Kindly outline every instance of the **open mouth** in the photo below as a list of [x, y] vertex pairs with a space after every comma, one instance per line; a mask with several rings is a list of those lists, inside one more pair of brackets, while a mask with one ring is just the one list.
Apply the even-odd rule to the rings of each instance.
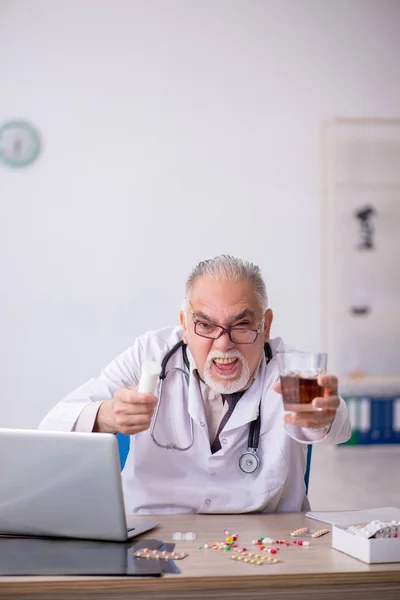
[[233, 375], [237, 371], [239, 364], [239, 360], [236, 356], [235, 358], [215, 358], [212, 362], [215, 369], [218, 374], [223, 375]]

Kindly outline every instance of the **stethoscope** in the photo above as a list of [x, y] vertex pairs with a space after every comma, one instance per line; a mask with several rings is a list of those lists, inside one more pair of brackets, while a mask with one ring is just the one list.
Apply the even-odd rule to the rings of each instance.
[[[154, 434], [156, 424], [161, 403], [163, 384], [168, 374], [175, 370], [181, 372], [189, 385], [190, 364], [187, 355], [186, 344], [181, 340], [166, 354], [161, 364], [161, 371], [159, 376], [158, 397], [158, 401], [154, 416], [151, 424], [150, 435], [154, 443], [159, 447], [165, 449], [171, 449], [181, 451], [187, 451], [193, 446], [194, 440], [194, 432], [193, 419], [189, 416], [190, 436], [189, 445], [182, 447], [174, 443], [162, 444], [157, 441]], [[261, 399], [260, 401], [257, 418], [250, 423], [249, 435], [247, 445], [247, 451], [242, 454], [239, 459], [239, 467], [245, 473], [252, 473], [259, 469], [261, 463], [258, 452], [261, 424], [261, 416], [260, 412], [261, 404]], [[175, 367], [167, 371], [167, 365], [171, 357], [182, 348], [183, 361], [187, 370]], [[264, 352], [267, 366], [273, 356], [271, 348], [268, 342], [264, 344]]]

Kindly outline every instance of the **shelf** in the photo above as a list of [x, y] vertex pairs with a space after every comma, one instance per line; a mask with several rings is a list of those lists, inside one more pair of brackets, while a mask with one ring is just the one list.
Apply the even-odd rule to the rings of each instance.
[[346, 183], [337, 183], [333, 186], [335, 189], [348, 190], [371, 190], [375, 191], [390, 190], [400, 190], [400, 182], [386, 183], [373, 183], [351, 182]]
[[355, 378], [350, 378], [346, 377], [340, 378], [339, 383], [340, 391], [341, 395], [350, 396], [354, 395], [357, 396], [387, 396], [400, 397], [400, 375], [396, 376], [374, 376]]
[[385, 126], [400, 126], [400, 118], [367, 118], [341, 117], [337, 117], [327, 121], [329, 123], [340, 125], [353, 125], [360, 126], [364, 125]]

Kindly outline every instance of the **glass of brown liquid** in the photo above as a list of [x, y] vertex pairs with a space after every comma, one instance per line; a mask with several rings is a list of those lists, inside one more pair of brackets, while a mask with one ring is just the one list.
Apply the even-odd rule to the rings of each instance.
[[315, 398], [323, 396], [323, 389], [318, 383], [318, 379], [319, 375], [325, 374], [327, 366], [327, 353], [318, 353], [290, 351], [276, 354], [278, 362], [284, 409], [288, 411], [301, 412], [301, 411], [319, 410], [310, 404]]

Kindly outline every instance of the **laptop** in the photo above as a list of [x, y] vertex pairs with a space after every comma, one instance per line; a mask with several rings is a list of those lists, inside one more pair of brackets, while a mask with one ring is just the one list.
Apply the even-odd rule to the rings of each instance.
[[117, 438], [113, 434], [57, 432], [13, 429], [0, 429], [0, 533], [27, 536], [46, 536], [97, 540], [124, 541], [157, 527], [158, 523], [136, 515], [126, 516], [123, 496]]

